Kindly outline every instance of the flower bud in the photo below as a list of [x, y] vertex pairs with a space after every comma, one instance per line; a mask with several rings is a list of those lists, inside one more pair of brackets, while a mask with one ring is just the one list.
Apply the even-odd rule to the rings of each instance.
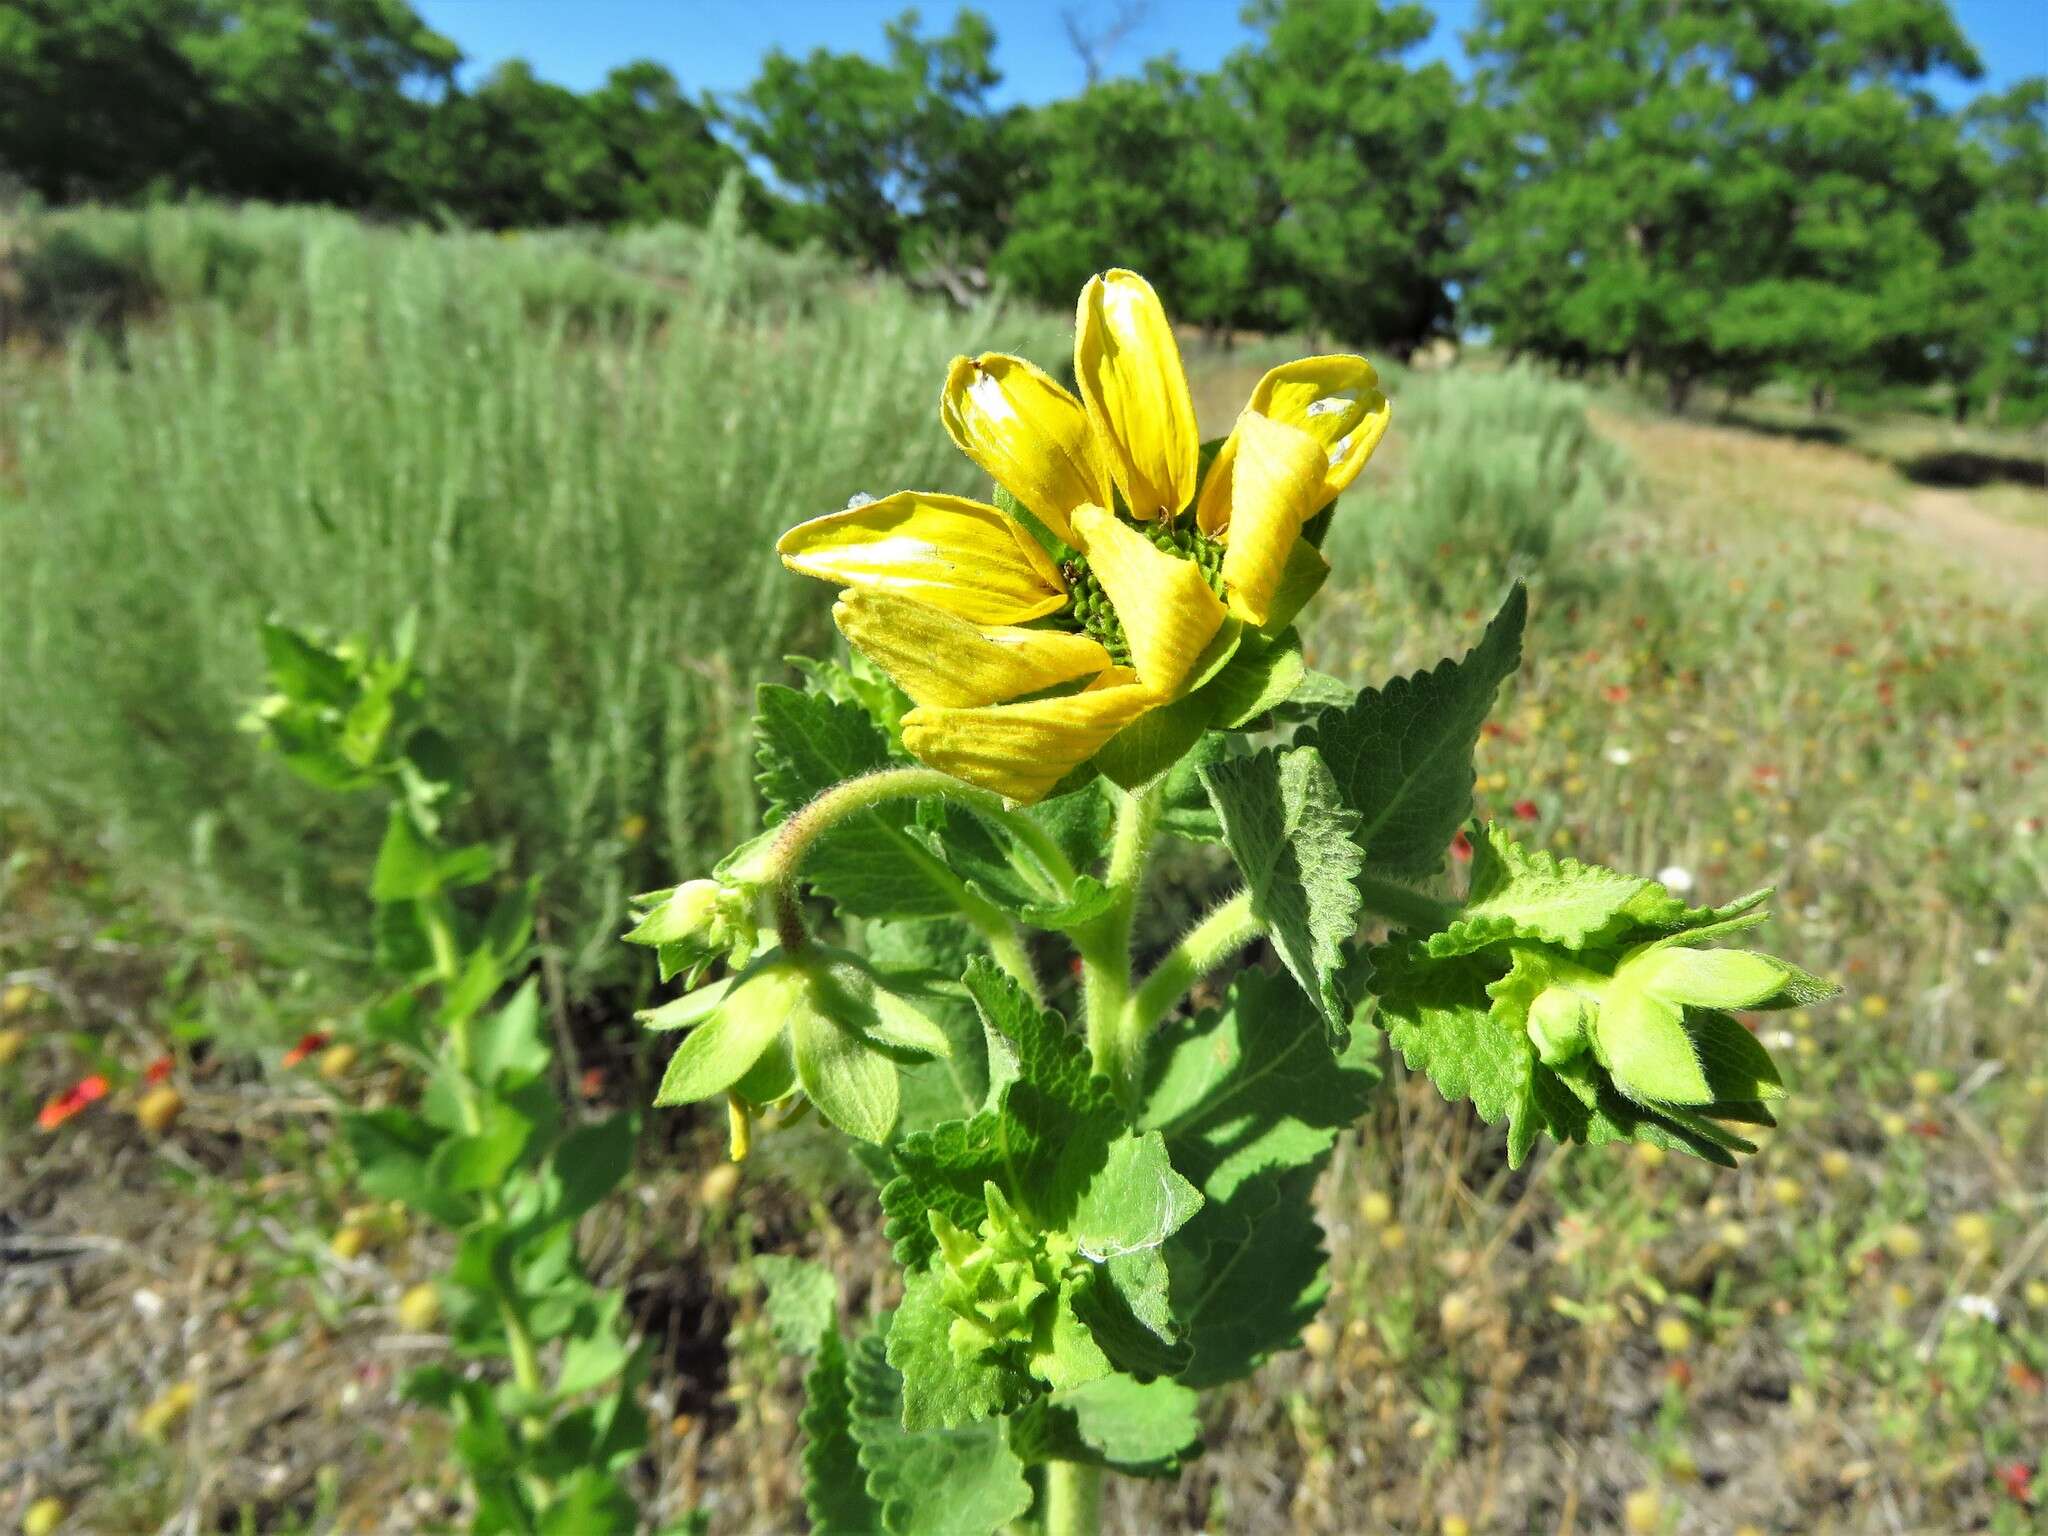
[[1530, 1006], [1526, 1028], [1532, 1042], [1536, 1045], [1540, 1059], [1547, 1065], [1557, 1067], [1578, 1055], [1588, 1045], [1588, 1026], [1593, 1006], [1582, 996], [1568, 987], [1553, 985], [1541, 992]]
[[53, 1496], [47, 1496], [33, 1502], [24, 1513], [21, 1525], [22, 1536], [53, 1536], [63, 1523], [69, 1511], [62, 1500]]
[[625, 936], [628, 941], [658, 948], [663, 978], [685, 973], [693, 986], [714, 961], [723, 958], [735, 965], [744, 964], [756, 947], [758, 936], [752, 889], [712, 879], [694, 879], [664, 892], [650, 893], [637, 901], [659, 903], [636, 912], [636, 927]]
[[160, 1441], [166, 1439], [189, 1412], [198, 1395], [193, 1382], [185, 1381], [170, 1388], [140, 1412], [135, 1421], [136, 1434], [143, 1439]]

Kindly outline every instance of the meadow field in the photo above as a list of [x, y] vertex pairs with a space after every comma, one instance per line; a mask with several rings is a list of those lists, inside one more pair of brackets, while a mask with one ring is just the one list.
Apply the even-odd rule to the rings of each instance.
[[[575, 1117], [648, 1104], [658, 1063], [634, 1026], [653, 968], [619, 943], [629, 896], [694, 874], [755, 826], [751, 691], [832, 643], [826, 590], [780, 570], [773, 536], [860, 491], [978, 489], [933, 410], [948, 358], [998, 348], [1058, 363], [1070, 320], [997, 300], [963, 313], [815, 257], [753, 246], [728, 207], [706, 228], [499, 237], [368, 226], [340, 213], [196, 206], [36, 216], [0, 234], [0, 1523], [56, 1496], [84, 1531], [442, 1530], [462, 1512], [443, 1422], [399, 1401], [398, 1379], [445, 1348], [397, 1303], [451, 1260], [443, 1237], [380, 1216], [356, 1252], [336, 1252], [336, 1229], [365, 1225], [335, 1114], [415, 1098], [412, 1070], [361, 1035], [377, 813], [292, 780], [240, 725], [263, 683], [262, 619], [381, 639], [414, 612], [429, 705], [471, 770], [464, 829], [540, 879], [537, 945], [559, 1096]], [[1104, 1527], [1115, 1532], [2000, 1533], [2040, 1529], [2048, 1415], [2048, 440], [1913, 417], [1822, 419], [1770, 398], [1669, 417], [1628, 394], [1478, 357], [1437, 370], [1383, 369], [1395, 425], [1329, 535], [1335, 573], [1307, 636], [1314, 665], [1362, 685], [1461, 651], [1516, 577], [1532, 594], [1527, 659], [1481, 743], [1480, 806], [1534, 844], [1651, 873], [1712, 900], [1775, 884], [1776, 941], [1846, 991], [1775, 1030], [1792, 1097], [1760, 1154], [1729, 1172], [1650, 1149], [1546, 1149], [1510, 1172], [1502, 1136], [1394, 1061], [1366, 1127], [1341, 1138], [1321, 1195], [1335, 1285], [1304, 1346], [1208, 1404], [1205, 1454], [1172, 1481], [1113, 1480]], [[632, 1476], [654, 1529], [698, 1512], [714, 1536], [801, 1529], [800, 1376], [765, 1317], [754, 1257], [791, 1253], [826, 1263], [855, 1313], [890, 1303], [875, 1192], [812, 1123], [765, 1138], [743, 1168], [725, 1162], [722, 1115], [647, 1109], [626, 1188], [584, 1218], [584, 1251], [647, 1345], [654, 1433]], [[1222, 433], [1265, 365], [1300, 348], [1187, 341], [1204, 433]], [[1229, 882], [1219, 849], [1183, 844], [1139, 935], [1155, 952]], [[175, 1125], [152, 1134], [133, 1112], [165, 1070], [184, 1095]], [[37, 1110], [90, 1074], [107, 1095], [48, 1131]]]

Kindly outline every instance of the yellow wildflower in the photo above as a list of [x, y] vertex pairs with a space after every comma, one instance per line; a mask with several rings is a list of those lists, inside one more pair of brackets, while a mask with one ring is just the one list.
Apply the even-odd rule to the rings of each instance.
[[[1090, 279], [1077, 307], [1075, 367], [1079, 399], [1030, 362], [998, 353], [954, 360], [941, 395], [940, 420], [958, 447], [1014, 498], [1029, 518], [967, 498], [907, 491], [855, 504], [792, 528], [777, 544], [786, 566], [843, 587], [834, 615], [847, 640], [885, 669], [916, 705], [903, 719], [904, 747], [929, 765], [1022, 802], [1036, 801], [1139, 717], [1187, 694], [1227, 643], [1228, 622], [1275, 629], [1293, 616], [1285, 593], [1310, 591], [1326, 568], [1301, 531], [1358, 474], [1385, 430], [1390, 412], [1371, 365], [1354, 356], [1309, 358], [1269, 371], [1201, 480], [1199, 432], [1177, 344], [1156, 294], [1138, 274], [1117, 269]], [[1073, 556], [1056, 561], [1027, 524], [1034, 520]]]

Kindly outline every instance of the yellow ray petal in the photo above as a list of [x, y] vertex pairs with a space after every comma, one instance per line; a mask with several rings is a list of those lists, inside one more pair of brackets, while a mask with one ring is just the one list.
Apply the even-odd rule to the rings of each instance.
[[994, 626], [982, 628], [928, 604], [886, 593], [853, 589], [842, 593], [833, 613], [845, 637], [886, 671], [919, 706], [981, 707], [1083, 678], [1093, 678], [1111, 669], [1111, 658], [1100, 644], [1084, 635], [1052, 630]]
[[[1327, 457], [1322, 496], [1310, 515], [1326, 506], [1354, 480], [1385, 433], [1390, 420], [1390, 405], [1377, 386], [1377, 373], [1365, 359], [1349, 354], [1300, 359], [1271, 369], [1253, 391], [1246, 409], [1306, 432], [1320, 443]], [[1204, 531], [1216, 535], [1228, 526], [1232, 510], [1231, 482], [1239, 445], [1239, 434], [1235, 429], [1214, 460], [1202, 488], [1197, 520]]]
[[1143, 520], [1179, 512], [1194, 495], [1200, 436], [1177, 343], [1155, 292], [1142, 276], [1119, 268], [1091, 278], [1082, 292], [1077, 311], [1076, 372], [1081, 395], [1110, 471], [1133, 516]]
[[1174, 694], [1226, 618], [1225, 608], [1194, 563], [1157, 548], [1145, 535], [1099, 507], [1086, 507], [1076, 510], [1072, 523], [1088, 564], [1114, 608], [1124, 632], [1136, 672], [1145, 686], [1166, 697]]
[[1231, 610], [1254, 625], [1264, 624], [1304, 521], [1324, 504], [1325, 449], [1306, 432], [1247, 410], [1233, 432], [1237, 448], [1232, 485], [1232, 510], [1221, 568]]
[[1108, 505], [1110, 489], [1083, 404], [1032, 363], [1002, 354], [985, 354], [978, 358], [957, 357], [951, 365], [941, 399], [941, 420], [957, 446], [1062, 539], [1072, 542], [1068, 517], [1079, 504]]
[[1150, 690], [1135, 682], [1119, 681], [1063, 697], [969, 709], [916, 708], [902, 719], [905, 748], [922, 761], [956, 777], [1028, 804], [1042, 798], [1061, 778], [1093, 756], [1118, 731], [1161, 701]]
[[1050, 558], [1026, 530], [998, 509], [960, 497], [932, 493], [904, 492], [802, 523], [781, 536], [776, 549], [790, 569], [857, 589], [891, 592], [939, 607], [973, 623], [1016, 624], [1054, 611], [1065, 604], [1065, 588]]

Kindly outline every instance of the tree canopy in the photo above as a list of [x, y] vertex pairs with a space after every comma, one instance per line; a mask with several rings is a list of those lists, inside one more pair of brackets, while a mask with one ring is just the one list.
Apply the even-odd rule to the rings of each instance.
[[1472, 78], [1417, 57], [1437, 23], [1418, 0], [1248, 0], [1246, 43], [1208, 72], [1165, 56], [1119, 75], [1104, 66], [1135, 11], [1101, 35], [1067, 17], [1089, 83], [1074, 96], [1038, 105], [1005, 104], [992, 24], [970, 9], [934, 33], [909, 12], [882, 27], [876, 52], [769, 53], [746, 88], [714, 101], [650, 60], [624, 63], [591, 91], [570, 90], [516, 60], [470, 78], [458, 50], [402, 0], [16, 0], [0, 12], [0, 178], [49, 201], [201, 194], [326, 203], [496, 227], [705, 219], [720, 186], [736, 178], [756, 231], [964, 293], [991, 279], [1044, 303], [1065, 305], [1089, 273], [1118, 264], [1146, 270], [1184, 321], [1222, 330], [1285, 330], [1404, 354], [1442, 335], [1478, 336], [1569, 368], [1610, 367], [1667, 381], [1676, 399], [1703, 381], [1739, 390], [1773, 378], [1835, 388], [1943, 381], [1963, 409], [2048, 396], [2048, 80], [2038, 77], [1949, 111], [1930, 89], [1940, 75], [1975, 79], [1980, 64], [1944, 0], [1484, 0], [1464, 42]]

